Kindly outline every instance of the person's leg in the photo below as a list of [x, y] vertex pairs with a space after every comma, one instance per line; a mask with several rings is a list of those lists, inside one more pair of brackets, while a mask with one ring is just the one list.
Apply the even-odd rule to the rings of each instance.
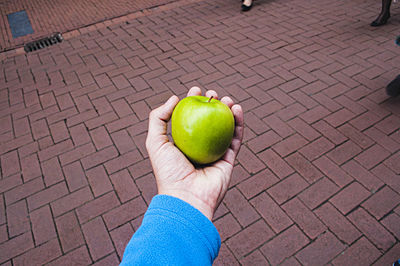
[[385, 25], [390, 17], [390, 8], [392, 1], [393, 0], [382, 0], [382, 9], [380, 14], [379, 15], [370, 25], [374, 27]]
[[398, 75], [395, 79], [388, 84], [386, 88], [386, 93], [390, 96], [394, 97], [398, 95], [400, 95], [400, 75]]

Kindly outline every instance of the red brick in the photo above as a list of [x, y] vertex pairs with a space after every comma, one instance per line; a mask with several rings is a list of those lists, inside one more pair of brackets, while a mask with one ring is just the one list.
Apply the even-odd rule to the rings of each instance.
[[66, 253], [84, 244], [84, 240], [82, 232], [74, 212], [72, 211], [61, 216], [56, 219], [55, 220], [56, 225], [59, 239], [63, 249], [64, 253]]
[[38, 159], [35, 153], [32, 155], [21, 159], [22, 172], [23, 176], [25, 182], [30, 180], [41, 175], [42, 173], [40, 168]]
[[307, 124], [302, 120], [299, 118], [295, 118], [289, 121], [288, 120], [288, 124], [300, 134], [307, 139], [307, 140], [312, 141], [319, 137], [321, 135], [317, 131]]
[[244, 117], [245, 125], [255, 132], [257, 134], [261, 134], [268, 130], [270, 128], [252, 112], [248, 112], [244, 114]]
[[303, 190], [308, 186], [307, 182], [297, 174], [296, 173], [281, 181], [275, 185], [267, 191], [278, 204], [281, 204], [286, 201], [293, 197]]
[[120, 130], [122, 131], [118, 131], [111, 134], [111, 137], [118, 150], [120, 154], [123, 154], [133, 150], [136, 149], [136, 145], [134, 143], [132, 139], [129, 135], [126, 130]]
[[394, 191], [387, 186], [385, 186], [379, 191], [374, 194], [367, 200], [362, 204], [363, 207], [378, 220], [379, 220], [395, 208], [400, 202], [400, 198], [399, 194]]
[[70, 134], [72, 139], [75, 146], [79, 146], [83, 144], [85, 144], [91, 141], [90, 137], [86, 128], [84, 124], [80, 124], [69, 128]]
[[363, 237], [347, 249], [338, 257], [332, 261], [332, 265], [357, 265], [355, 264], [364, 265], [371, 265], [375, 260], [381, 256], [381, 252], [375, 248], [373, 244], [364, 237]]
[[248, 200], [263, 191], [267, 189], [279, 181], [279, 179], [268, 169], [266, 169], [240, 183], [237, 187], [243, 194]]
[[6, 153], [15, 149], [17, 149], [25, 145], [30, 144], [33, 140], [31, 134], [29, 134], [11, 140], [3, 143], [4, 144], [0, 145], [0, 154], [2, 154]]
[[139, 135], [133, 136], [133, 141], [134, 139], [135, 144], [144, 158], [148, 158], [149, 157], [145, 145], [147, 134], [148, 133], [144, 133]]
[[105, 97], [100, 97], [102, 98], [99, 98], [92, 100], [92, 103], [94, 106], [99, 115], [101, 115], [105, 113], [107, 113], [113, 110], [111, 105]]
[[74, 250], [62, 256], [48, 264], [49, 265], [55, 266], [82, 265], [88, 265], [92, 263], [86, 246], [81, 246], [81, 247]]
[[313, 162], [315, 166], [321, 170], [326, 176], [336, 183], [339, 187], [343, 187], [350, 183], [353, 179], [353, 178], [348, 175], [339, 167], [327, 158], [327, 157], [323, 156]]
[[108, 229], [108, 230], [112, 230], [117, 227], [130, 221], [145, 213], [147, 207], [142, 198], [139, 197], [127, 202], [116, 208], [115, 208], [103, 215], [105, 223]]
[[43, 183], [42, 178], [39, 177], [14, 188], [5, 192], [5, 196], [6, 204], [7, 205], [11, 204], [19, 200], [27, 197], [43, 189], [44, 188], [44, 184]]
[[268, 265], [268, 261], [266, 259], [261, 253], [259, 250], [257, 250], [253, 252], [240, 261], [240, 265], [248, 266], [253, 265]]
[[142, 121], [148, 118], [151, 110], [148, 105], [147, 105], [145, 101], [139, 101], [132, 104], [131, 105], [134, 112], [139, 119], [141, 121]]
[[360, 183], [372, 192], [374, 192], [384, 185], [382, 181], [364, 168], [355, 161], [351, 160], [342, 166], [343, 171], [344, 170], [352, 176]]
[[111, 183], [109, 177], [105, 171], [103, 166], [99, 166], [91, 169], [87, 171], [86, 170], [86, 175], [89, 182], [91, 188], [95, 197], [97, 197], [103, 194], [112, 190], [113, 190], [112, 184]]
[[390, 157], [386, 160], [385, 160], [384, 164], [397, 174], [400, 174], [400, 168], [399, 164], [400, 158], [400, 151]]
[[299, 153], [294, 153], [286, 158], [286, 160], [297, 172], [298, 173], [310, 183], [314, 182], [323, 176], [321, 172], [313, 165]]
[[293, 118], [306, 111], [307, 110], [305, 107], [298, 103], [295, 103], [291, 105], [286, 107], [285, 108], [278, 111], [277, 114], [283, 121], [287, 121]]
[[49, 147], [45, 149], [40, 151], [38, 155], [41, 162], [45, 161], [61, 154], [72, 149], [73, 148], [72, 141], [68, 139], [64, 141]]
[[116, 173], [110, 176], [110, 179], [113, 184], [114, 189], [116, 192], [121, 202], [123, 203], [139, 195], [140, 195], [140, 193], [137, 187], [132, 178], [127, 170], [123, 170], [121, 171]]
[[31, 123], [33, 137], [36, 141], [37, 140], [44, 137], [49, 135], [50, 133], [50, 132], [45, 119], [42, 119]]
[[69, 190], [70, 191], [72, 192], [87, 185], [88, 184], [85, 173], [84, 172], [80, 163], [78, 162], [74, 162], [74, 163], [67, 165], [63, 167], [63, 170], [65, 174], [65, 178], [67, 182]]
[[339, 189], [333, 182], [328, 179], [329, 178], [324, 177], [312, 185], [300, 194], [299, 197], [306, 206], [311, 209], [314, 209], [328, 199], [338, 191]]
[[213, 222], [219, 233], [221, 237], [222, 242], [227, 239], [234, 235], [238, 232], [241, 231], [241, 227], [239, 224], [230, 213], [220, 218]]
[[354, 182], [342, 190], [332, 198], [331, 197], [330, 202], [344, 214], [348, 213], [356, 207], [362, 202], [370, 196], [370, 192], [369, 192], [357, 182]]
[[152, 170], [151, 164], [149, 159], [145, 159], [129, 167], [129, 171], [134, 179], [136, 180], [136, 179], [145, 175], [153, 171]]
[[55, 144], [61, 141], [69, 138], [69, 133], [67, 129], [64, 121], [59, 121], [61, 122], [58, 122], [49, 126], [50, 128], [51, 135]]
[[273, 239], [261, 247], [260, 250], [272, 265], [276, 265], [282, 262], [286, 258], [290, 257], [298, 251], [309, 243], [309, 241], [305, 235], [295, 225], [284, 231], [278, 235]]
[[27, 116], [23, 118], [17, 120], [13, 120], [13, 125], [15, 137], [18, 137], [23, 135], [31, 133], [30, 126]]
[[321, 265], [326, 264], [332, 259], [342, 252], [346, 247], [330, 232], [326, 232], [318, 238], [312, 243], [299, 252], [295, 257], [304, 265]]
[[0, 245], [0, 263], [3, 263], [10, 259], [15, 257], [21, 254], [34, 247], [33, 241], [32, 239], [32, 235], [29, 231], [25, 233], [9, 240]]
[[103, 221], [100, 216], [83, 225], [82, 230], [85, 238], [92, 258], [95, 261], [114, 251], [113, 245], [106, 228]]
[[341, 133], [336, 129], [331, 126], [323, 120], [321, 120], [312, 125], [316, 129], [328, 139], [332, 142], [337, 145], [342, 143], [348, 139]]
[[130, 240], [134, 232], [132, 226], [128, 223], [124, 225], [111, 231], [110, 234], [117, 252], [120, 259], [122, 259], [123, 253], [124, 251], [126, 246]]
[[82, 159], [81, 160], [84, 169], [88, 169], [96, 166], [114, 158], [118, 156], [118, 153], [115, 147], [111, 146], [109, 147], [104, 149], [88, 156]]
[[224, 202], [227, 207], [231, 212], [233, 216], [237, 219], [241, 226], [245, 227], [257, 220], [260, 216], [258, 214], [249, 203], [243, 196], [236, 188], [233, 188], [228, 191], [225, 197]]
[[263, 218], [266, 223], [276, 232], [274, 233], [279, 233], [287, 228], [293, 224], [292, 220], [288, 217], [284, 211], [272, 200], [272, 198], [265, 193], [263, 193], [251, 200], [251, 204], [253, 205]]
[[296, 198], [294, 198], [282, 206], [283, 209], [291, 218], [302, 230], [309, 238], [314, 239], [326, 230], [325, 226], [300, 200]]
[[379, 145], [376, 144], [364, 151], [356, 157], [355, 156], [355, 160], [367, 169], [371, 169], [385, 159], [390, 156], [390, 153]]
[[375, 124], [382, 118], [370, 111], [367, 112], [355, 118], [351, 121], [350, 122], [355, 128], [361, 131], [362, 131]]
[[102, 126], [103, 127], [99, 127], [90, 131], [90, 134], [95, 145], [97, 150], [100, 150], [113, 144], [109, 135], [105, 128]]
[[18, 155], [17, 151], [14, 151], [10, 152], [1, 156], [1, 160], [2, 176], [5, 177], [6, 177], [21, 171]]
[[330, 203], [326, 203], [317, 209], [316, 208], [315, 213], [322, 221], [339, 239], [343, 241], [349, 245], [352, 243], [362, 235], [353, 224], [335, 208]]
[[128, 81], [123, 75], [121, 75], [111, 78], [113, 83], [114, 83], [114, 84], [118, 89], [122, 89], [128, 87], [132, 86], [131, 85]]
[[375, 177], [376, 176], [389, 186], [396, 191], [400, 191], [400, 180], [396, 174], [384, 165], [382, 164], [380, 164], [371, 171], [374, 173]]
[[398, 243], [391, 248], [391, 249], [384, 253], [384, 255], [378, 260], [373, 264], [374, 266], [385, 265], [389, 265], [393, 264], [394, 261], [398, 260], [398, 254], [400, 254], [400, 244]]
[[271, 101], [261, 106], [254, 109], [253, 112], [257, 117], [262, 118], [263, 118], [270, 115], [283, 108], [283, 105], [278, 102], [274, 100]]
[[361, 132], [350, 125], [348, 124], [346, 124], [338, 128], [339, 131], [349, 138], [363, 149], [365, 149], [369, 147], [375, 143], [369, 138], [369, 137], [362, 133]]
[[25, 158], [25, 157], [34, 153], [37, 153], [39, 150], [38, 142], [32, 142], [23, 146], [18, 149], [19, 157], [21, 158]]
[[57, 96], [56, 97], [57, 102], [61, 110], [64, 110], [73, 107], [75, 105], [72, 99], [70, 94], [68, 93], [65, 94]]
[[27, 198], [28, 202], [28, 206], [30, 211], [49, 203], [68, 194], [68, 190], [66, 185], [65, 182], [61, 182], [45, 189], [35, 194], [30, 196]]
[[120, 119], [119, 119], [109, 123], [107, 123], [106, 127], [109, 133], [112, 133], [119, 130], [127, 128], [135, 124], [139, 121], [135, 114], [133, 114]]
[[17, 235], [19, 235], [25, 232], [30, 231], [30, 224], [29, 219], [28, 212], [25, 200], [23, 200], [10, 205], [8, 205], [6, 209], [7, 219], [7, 224], [9, 237], [11, 238]]
[[17, 174], [10, 176], [7, 178], [0, 179], [0, 193], [2, 193], [11, 189], [23, 183], [21, 176], [21, 174]]
[[308, 160], [312, 161], [319, 157], [320, 156], [334, 148], [334, 144], [330, 142], [330, 141], [323, 137], [322, 137], [318, 139], [300, 149], [300, 153], [302, 153]]
[[132, 151], [127, 153], [109, 161], [104, 164], [105, 167], [108, 173], [111, 174], [124, 168], [126, 168], [142, 159], [142, 157], [138, 150], [134, 150]]
[[350, 140], [346, 142], [337, 147], [326, 155], [337, 164], [340, 165], [352, 158], [354, 157], [362, 151], [360, 147]]
[[378, 222], [364, 210], [362, 208], [358, 208], [357, 210], [353, 212], [348, 215], [348, 219], [371, 241], [380, 249], [386, 251], [395, 244], [396, 241], [394, 237]]
[[376, 127], [372, 127], [365, 131], [366, 135], [368, 136], [375, 141], [384, 148], [392, 153], [394, 153], [399, 150], [400, 150], [400, 143], [398, 143], [388, 136], [375, 128]]
[[251, 140], [247, 143], [249, 148], [254, 152], [257, 153], [267, 148], [280, 141], [282, 138], [273, 131], [271, 130], [262, 134]]
[[52, 136], [48, 136], [43, 138], [39, 140], [38, 139], [39, 149], [39, 150], [43, 150], [48, 148], [54, 145], [53, 141], [51, 137]]
[[157, 193], [157, 188], [154, 175], [153, 173], [147, 175], [135, 180], [135, 182], [138, 188], [141, 192], [141, 194], [143, 198], [147, 204], [148, 205], [150, 204], [151, 200]]
[[261, 170], [265, 168], [265, 166], [262, 161], [259, 160], [249, 149], [244, 146], [242, 146], [239, 154], [237, 158], [238, 160], [245, 169], [250, 173], [256, 173]]
[[392, 213], [381, 220], [381, 223], [390, 231], [391, 231], [396, 238], [399, 238], [400, 234], [400, 217], [398, 214]]
[[67, 118], [67, 127], [71, 128], [72, 127], [76, 125], [80, 124], [91, 119], [94, 119], [98, 115], [95, 110], [91, 109], [91, 110], [86, 111], [73, 116]]
[[46, 186], [48, 187], [61, 181], [64, 179], [64, 176], [61, 169], [58, 159], [56, 157], [41, 163], [41, 167], [42, 167], [44, 181]]
[[312, 95], [313, 98], [321, 104], [319, 105], [321, 105], [328, 109], [329, 111], [334, 112], [342, 108], [342, 105], [339, 104], [333, 100], [332, 99], [337, 96], [333, 91], [333, 94], [331, 89], [335, 86], [325, 89], [323, 93], [322, 92]]
[[271, 149], [268, 149], [259, 154], [259, 158], [266, 163], [271, 170], [281, 179], [293, 173], [294, 172], [292, 168], [278, 155]]
[[283, 138], [285, 138], [293, 134], [293, 129], [291, 128], [285, 123], [276, 116], [274, 115], [270, 115], [272, 116], [267, 117], [262, 120], [264, 122], [270, 127], [278, 134]]
[[213, 264], [214, 265], [218, 266], [221, 265], [229, 265], [236, 266], [240, 265], [235, 257], [232, 253], [228, 248], [225, 243], [222, 243], [219, 253], [218, 257], [215, 260]]
[[40, 245], [52, 239], [57, 237], [57, 235], [53, 219], [52, 214], [48, 205], [41, 208], [31, 212], [30, 217], [32, 225], [32, 230], [34, 237], [36, 246]]
[[329, 115], [330, 113], [331, 112], [322, 106], [320, 105], [318, 106], [305, 112], [299, 116], [302, 120], [304, 120], [307, 124], [311, 124]]
[[76, 97], [74, 100], [78, 109], [79, 113], [93, 109], [93, 106], [91, 100], [90, 101], [87, 95], [83, 95], [79, 97]]
[[115, 111], [120, 118], [121, 118], [128, 115], [132, 114], [133, 112], [129, 105], [126, 101], [125, 99], [120, 99], [118, 100], [110, 103]]
[[259, 220], [246, 228], [228, 240], [226, 242], [228, 246], [239, 259], [255, 249], [266, 241], [274, 236], [273, 232], [266, 224], [263, 220]]
[[93, 199], [93, 196], [88, 186], [67, 195], [51, 203], [51, 207], [53, 212], [53, 216], [56, 217], [61, 215], [80, 206], [89, 201]]
[[399, 129], [400, 122], [400, 118], [399, 117], [392, 114], [381, 121], [375, 125], [375, 127], [387, 135], [388, 135]]
[[118, 265], [120, 262], [116, 253], [115, 252], [99, 260], [95, 263], [94, 262], [93, 266], [103, 266], [114, 265]]
[[284, 157], [296, 151], [308, 143], [309, 142], [298, 134], [295, 134], [278, 143], [273, 146], [273, 148], [280, 156]]

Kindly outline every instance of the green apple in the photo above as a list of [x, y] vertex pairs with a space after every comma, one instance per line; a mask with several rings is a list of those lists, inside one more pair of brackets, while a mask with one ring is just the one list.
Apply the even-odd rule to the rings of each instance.
[[176, 146], [194, 163], [199, 164], [208, 164], [216, 161], [222, 157], [230, 145], [234, 134], [235, 123], [233, 115], [229, 107], [218, 100], [202, 96], [190, 96], [181, 100], [174, 109], [171, 120], [171, 125], [172, 137]]

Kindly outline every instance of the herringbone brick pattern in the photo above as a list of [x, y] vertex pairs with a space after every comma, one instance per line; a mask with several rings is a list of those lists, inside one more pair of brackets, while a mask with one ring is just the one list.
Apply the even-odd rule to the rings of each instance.
[[[57, 32], [63, 33], [96, 23], [131, 13], [137, 11], [144, 10], [166, 4], [175, 0], [137, 0], [133, 1], [125, 0], [120, 0], [112, 2], [105, 0], [87, 0], [83, 1], [75, 0], [70, 0], [66, 2], [62, 0], [52, 0], [51, 2], [44, 0], [17, 0], [7, 1], [0, 1], [0, 51], [8, 50], [25, 44], [33, 39], [39, 39], [50, 35]], [[8, 20], [7, 15], [21, 10], [25, 10], [35, 33], [14, 39], [11, 33]]]
[[217, 211], [214, 221], [223, 241], [216, 265], [372, 265], [390, 265], [400, 254], [400, 99], [389, 99], [384, 92], [385, 85], [400, 73], [400, 48], [393, 43], [400, 25], [400, 9], [395, 4], [389, 25], [376, 29], [367, 25], [379, 12], [379, 3], [371, 0], [339, 1], [318, 0], [258, 1], [250, 12], [240, 13], [240, 1], [207, 0], [183, 5], [84, 33], [44, 50], [10, 57], [2, 61], [0, 76], [0, 263], [7, 265], [118, 265], [127, 242], [141, 223], [141, 219], [156, 189], [144, 143], [148, 113], [174, 93], [182, 97], [192, 85], [215, 90], [221, 95], [229, 95], [244, 108], [246, 128], [244, 141], [226, 198]]

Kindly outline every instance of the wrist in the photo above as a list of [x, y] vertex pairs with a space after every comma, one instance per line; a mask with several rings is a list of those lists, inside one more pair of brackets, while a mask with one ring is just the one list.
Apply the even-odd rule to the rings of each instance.
[[166, 195], [178, 198], [184, 201], [201, 212], [204, 216], [205, 215], [211, 222], [214, 214], [214, 208], [213, 208], [208, 204], [191, 193], [190, 192], [182, 191], [173, 191], [175, 190], [162, 191], [160, 190], [158, 194], [161, 195]]

